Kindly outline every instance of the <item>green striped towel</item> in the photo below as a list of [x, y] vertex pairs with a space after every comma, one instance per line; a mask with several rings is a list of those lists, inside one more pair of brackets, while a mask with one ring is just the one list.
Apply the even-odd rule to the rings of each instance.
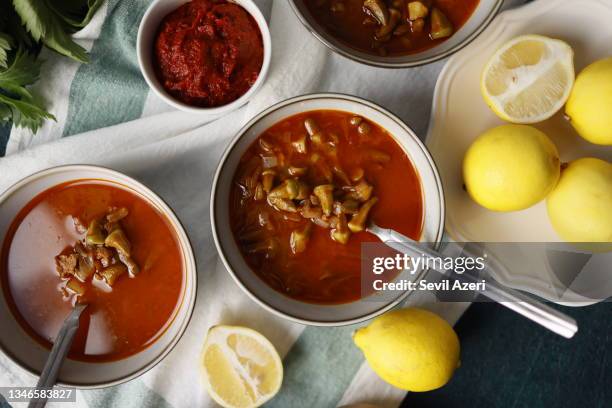
[[[149, 91], [138, 69], [135, 46], [139, 21], [150, 2], [145, 0], [108, 0], [87, 27], [76, 35], [78, 42], [91, 51], [91, 64], [79, 65], [45, 50], [42, 78], [33, 90], [48, 100], [50, 110], [59, 120], [47, 123], [35, 136], [21, 129], [0, 128], [0, 191], [35, 171], [59, 164], [84, 163], [105, 165], [134, 176], [158, 192], [175, 210], [185, 225], [194, 245], [199, 275], [198, 300], [192, 321], [182, 340], [164, 361], [143, 376], [126, 384], [106, 389], [78, 392], [77, 407], [206, 407], [214, 405], [200, 384], [197, 361], [207, 328], [218, 323], [245, 325], [261, 331], [274, 343], [284, 358], [285, 378], [281, 392], [267, 407], [331, 407], [360, 402], [374, 403], [381, 407], [397, 407], [405, 393], [387, 385], [371, 371], [349, 336], [355, 327], [335, 328], [305, 327], [273, 316], [254, 303], [235, 285], [218, 259], [211, 235], [208, 208], [212, 176], [221, 153], [229, 140], [249, 118], [271, 104], [292, 96], [315, 91], [332, 91], [359, 95], [389, 108], [409, 123], [420, 136], [425, 136], [435, 81], [443, 63], [407, 70], [386, 70], [363, 66], [330, 53], [301, 26], [286, 0], [259, 0], [258, 4], [270, 19], [273, 42], [273, 61], [267, 82], [249, 105], [222, 118], [204, 118], [172, 110]], [[33, 385], [36, 381], [5, 357], [0, 355], [0, 384], [7, 386]], [[468, 306], [461, 304], [442, 304], [422, 294], [408, 301], [435, 310], [453, 324]]]

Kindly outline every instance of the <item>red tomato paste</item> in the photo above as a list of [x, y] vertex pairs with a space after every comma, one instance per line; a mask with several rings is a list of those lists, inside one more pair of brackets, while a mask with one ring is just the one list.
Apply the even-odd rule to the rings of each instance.
[[160, 26], [155, 43], [156, 70], [158, 78], [166, 90], [177, 99], [190, 105], [205, 107], [214, 107], [227, 104], [239, 98], [256, 82], [263, 63], [263, 44], [261, 32], [254, 18], [242, 6], [223, 0], [194, 0], [183, 5], [165, 17]]

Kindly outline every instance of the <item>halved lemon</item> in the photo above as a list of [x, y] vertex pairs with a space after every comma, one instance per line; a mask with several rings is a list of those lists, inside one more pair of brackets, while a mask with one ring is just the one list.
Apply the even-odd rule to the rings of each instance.
[[283, 368], [281, 360], [274, 346], [261, 334], [249, 328], [234, 326], [214, 326], [209, 331], [203, 349], [201, 362], [204, 383], [211, 397], [220, 405], [227, 408], [250, 408], [260, 406], [276, 395], [280, 388], [283, 376]]
[[513, 123], [528, 124], [540, 122], [551, 117], [563, 107], [569, 96], [574, 83], [575, 76], [573, 60], [574, 53], [571, 47], [563, 41], [538, 35], [525, 35], [513, 39], [502, 46], [490, 59], [484, 69], [481, 80], [481, 90], [484, 100], [495, 113], [502, 119]]

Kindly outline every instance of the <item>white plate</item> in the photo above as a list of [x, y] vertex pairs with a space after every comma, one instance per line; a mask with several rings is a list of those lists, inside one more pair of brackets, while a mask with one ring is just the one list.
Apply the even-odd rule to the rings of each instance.
[[[441, 73], [436, 86], [428, 138], [428, 146], [438, 166], [445, 190], [447, 213], [446, 230], [454, 240], [478, 242], [559, 242], [559, 238], [550, 225], [543, 202], [524, 211], [508, 213], [491, 212], [475, 204], [462, 188], [461, 168], [463, 157], [469, 145], [482, 132], [503, 122], [492, 113], [481, 97], [479, 85], [481, 72], [489, 57], [504, 43], [510, 39], [522, 34], [539, 34], [561, 39], [569, 43], [575, 51], [575, 62], [577, 73], [592, 61], [612, 55], [612, 0], [538, 0], [525, 6], [500, 14], [477, 40], [451, 58]], [[506, 262], [511, 272], [510, 276], [496, 276], [501, 282], [559, 303], [575, 306], [595, 303], [595, 299], [603, 298], [612, 293], [612, 280], [603, 278], [601, 273], [584, 273], [590, 268], [584, 268], [567, 291], [560, 295], [559, 290], [562, 286], [551, 269], [543, 251], [530, 257], [512, 257], [510, 262]], [[592, 156], [612, 161], [612, 148], [592, 145], [581, 139], [560, 113], [553, 118], [536, 126], [548, 134], [559, 148], [562, 161], [567, 162], [579, 157]], [[601, 291], [587, 298], [570, 289], [583, 293], [585, 288], [601, 288]]]

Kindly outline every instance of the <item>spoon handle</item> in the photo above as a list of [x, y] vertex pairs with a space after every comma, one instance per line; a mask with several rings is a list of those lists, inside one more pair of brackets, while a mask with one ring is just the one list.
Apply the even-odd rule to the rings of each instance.
[[[486, 279], [487, 289], [480, 293], [559, 335], [568, 338], [572, 338], [578, 330], [577, 321], [571, 317], [541, 302], [526, 294], [504, 286], [491, 279]], [[381, 228], [372, 224], [367, 229], [387, 245], [400, 252], [410, 255], [424, 256], [435, 258], [445, 258], [446, 256], [435, 250], [419, 243], [393, 230]], [[493, 254], [488, 253], [487, 267], [498, 271], [505, 270], [505, 266]], [[482, 279], [468, 273], [460, 274], [454, 273], [453, 277], [458, 280], [471, 283], [479, 283]], [[476, 256], [464, 248], [462, 253], [471, 257]], [[446, 270], [437, 272], [445, 274]]]
[[[79, 326], [79, 318], [82, 312], [86, 308], [87, 304], [77, 304], [64, 322], [53, 345], [38, 382], [36, 386], [37, 389], [50, 389], [55, 385], [59, 371], [72, 344], [74, 336]], [[27, 408], [41, 408], [46, 405], [47, 398], [32, 399]]]

